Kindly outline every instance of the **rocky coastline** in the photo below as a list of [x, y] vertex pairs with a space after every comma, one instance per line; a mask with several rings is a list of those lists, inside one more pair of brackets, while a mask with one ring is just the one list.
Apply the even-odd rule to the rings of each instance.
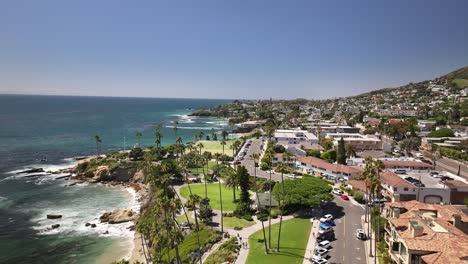
[[[135, 191], [137, 201], [142, 209], [148, 200], [148, 190], [144, 182], [143, 172], [136, 166], [128, 166], [133, 162], [129, 161], [116, 160], [113, 156], [102, 155], [98, 156], [80, 157], [77, 161], [77, 165], [71, 168], [67, 168], [54, 171], [47, 171], [42, 168], [37, 168], [27, 169], [19, 172], [16, 174], [25, 174], [25, 177], [43, 177], [49, 175], [58, 175], [54, 179], [60, 179], [71, 182], [64, 185], [65, 188], [73, 188], [73, 186], [87, 183], [92, 184], [100, 184], [104, 186], [120, 186], [124, 188], [131, 188]], [[111, 211], [107, 211], [98, 217], [100, 223], [106, 223], [111, 225], [124, 223], [133, 222], [127, 229], [133, 232], [141, 212], [137, 212], [129, 208], [120, 208]], [[60, 224], [54, 222], [68, 216], [59, 214], [55, 212], [48, 212], [46, 218], [52, 221], [51, 225], [47, 227], [48, 230], [55, 229], [60, 230]], [[96, 223], [85, 222], [81, 223], [88, 228], [96, 228]], [[107, 163], [111, 165], [95, 165], [102, 163]], [[104, 234], [109, 234], [109, 231], [105, 231]]]

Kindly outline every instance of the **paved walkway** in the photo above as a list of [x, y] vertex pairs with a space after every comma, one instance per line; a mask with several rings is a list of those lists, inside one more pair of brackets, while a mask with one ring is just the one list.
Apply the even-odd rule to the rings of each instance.
[[[376, 237], [372, 236], [372, 240], [368, 240], [364, 241], [364, 245], [365, 247], [367, 264], [374, 264], [374, 242], [375, 238]], [[365, 223], [365, 215], [361, 216], [362, 228], [366, 233], [367, 234], [368, 223]], [[373, 252], [370, 255], [370, 243], [372, 243]], [[378, 259], [377, 257], [377, 262], [375, 263], [378, 263]], [[372, 230], [371, 231], [372, 233]]]
[[313, 225], [310, 233], [309, 238], [307, 245], [303, 262], [303, 264], [310, 264], [311, 262], [310, 260], [313, 255], [314, 250], [316, 242], [316, 235], [318, 234], [319, 228], [319, 224], [320, 224], [319, 220], [313, 220], [313, 218], [311, 218], [311, 221], [313, 221]]

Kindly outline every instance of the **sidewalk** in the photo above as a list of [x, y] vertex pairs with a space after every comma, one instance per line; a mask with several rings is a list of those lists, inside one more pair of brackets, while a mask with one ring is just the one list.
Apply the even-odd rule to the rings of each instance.
[[[372, 243], [372, 251], [374, 254], [374, 242], [375, 238], [376, 237], [372, 236], [372, 240], [368, 240], [364, 241], [365, 248], [366, 254], [367, 264], [374, 264], [374, 255], [373, 253], [371, 257], [369, 253], [370, 251], [370, 243]], [[361, 218], [362, 228], [366, 233], [367, 234], [368, 223], [365, 223], [365, 216], [364, 214]], [[377, 257], [377, 262], [375, 263], [378, 263], [378, 259]]]
[[313, 224], [311, 231], [309, 235], [309, 239], [307, 245], [303, 262], [303, 264], [310, 264], [311, 262], [310, 260], [313, 254], [316, 242], [316, 235], [318, 234], [319, 228], [319, 224], [320, 224], [319, 220], [315, 220], [314, 221], [312, 217], [311, 220], [313, 220]]

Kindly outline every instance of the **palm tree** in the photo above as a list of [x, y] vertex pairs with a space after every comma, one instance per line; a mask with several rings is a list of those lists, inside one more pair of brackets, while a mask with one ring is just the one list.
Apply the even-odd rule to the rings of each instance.
[[[198, 255], [200, 255], [201, 251], [201, 246], [199, 236], [199, 227], [196, 210], [196, 203], [200, 201], [199, 197], [197, 194], [196, 196], [192, 193], [191, 186], [188, 179], [187, 166], [186, 161], [182, 160], [181, 165], [181, 166], [183, 169], [185, 176], [185, 178], [189, 191], [190, 194], [189, 199], [193, 200], [192, 201], [192, 207], [194, 210], [195, 223], [196, 229], [195, 228], [196, 233], [198, 248]], [[200, 264], [202, 264], [201, 255], [200, 257]]]
[[227, 137], [229, 133], [225, 130], [224, 131], [223, 129], [221, 134], [224, 141], [226, 141]]
[[223, 139], [220, 143], [222, 146], [222, 164], [226, 163], [225, 162], [224, 158], [225, 156], [225, 149], [226, 141]]
[[[257, 180], [256, 169], [257, 165], [256, 165], [259, 158], [259, 154], [255, 153], [252, 153], [250, 157], [254, 162], [254, 175], [255, 189], [255, 193], [257, 201], [257, 210], [260, 203], [260, 201], [258, 195], [258, 189], [256, 185], [257, 184]], [[265, 253], [268, 254], [268, 248], [267, 244], [266, 239], [265, 229], [263, 221], [261, 221], [262, 225], [263, 234], [264, 238], [265, 249]]]
[[97, 133], [94, 137], [96, 144], [96, 152], [98, 156], [100, 152], [100, 144], [102, 143], [102, 139], [101, 138]]
[[226, 187], [231, 188], [232, 188], [233, 192], [233, 202], [236, 202], [236, 189], [238, 185], [238, 177], [237, 172], [230, 167], [226, 166], [223, 171], [225, 174], [225, 181], [224, 183]]
[[221, 232], [224, 233], [223, 224], [224, 219], [223, 218], [223, 212], [222, 193], [221, 182], [221, 178], [218, 174], [219, 193], [220, 201], [221, 220]]
[[345, 147], [345, 155], [347, 159], [350, 159], [351, 157], [355, 157], [357, 156], [356, 153], [354, 146], [349, 144], [346, 144]]
[[176, 140], [175, 140], [177, 147], [177, 157], [179, 157], [179, 153], [181, 156], [183, 152], [183, 148], [182, 145], [181, 145], [183, 141], [181, 137], [176, 137]]
[[138, 141], [138, 145], [140, 148], [140, 139], [143, 135], [141, 131], [137, 131], [135, 135], [136, 135]]
[[287, 167], [289, 167], [292, 165], [289, 162], [291, 157], [295, 156], [294, 155], [288, 151], [286, 151], [282, 154], [283, 162], [286, 163]]
[[161, 141], [163, 136], [162, 132], [158, 129], [157, 129], [154, 134], [156, 139], [155, 142], [157, 148], [160, 148], [161, 146]]
[[279, 198], [280, 212], [280, 220], [278, 238], [277, 250], [279, 253], [280, 249], [280, 240], [281, 234], [282, 222], [283, 210], [285, 193], [284, 186], [284, 180], [283, 175], [288, 169], [288, 167], [283, 163], [279, 163], [278, 166], [278, 168], [281, 173], [282, 194], [282, 196], [280, 200]]
[[233, 150], [233, 157], [235, 157], [235, 154], [238, 150], [240, 146], [241, 142], [239, 140], [235, 140], [232, 144], [231, 146]]

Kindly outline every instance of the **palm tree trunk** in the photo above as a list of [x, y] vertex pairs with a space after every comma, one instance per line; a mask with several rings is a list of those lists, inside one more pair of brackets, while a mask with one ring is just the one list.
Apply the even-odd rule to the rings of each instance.
[[[200, 255], [201, 250], [201, 246], [199, 238], [199, 229], [197, 216], [195, 203], [193, 201], [192, 207], [193, 205], [195, 219], [195, 223], [196, 233], [198, 248], [198, 252]], [[186, 179], [187, 182], [188, 187], [191, 198], [193, 196], [190, 184], [188, 182]], [[186, 178], [187, 179], [187, 172], [185, 171]], [[201, 255], [200, 257], [200, 264], [201, 264]]]
[[282, 201], [279, 201], [280, 213], [280, 223], [279, 227], [278, 238], [277, 250], [279, 253], [280, 249], [280, 242], [281, 232], [282, 224], [283, 208], [281, 205], [285, 206], [284, 205], [284, 195], [285, 197], [284, 188], [284, 183], [283, 172], [281, 172], [281, 176], [282, 192]]
[[221, 181], [220, 177], [218, 180], [219, 184], [219, 193], [220, 201], [221, 221], [220, 220], [221, 224], [221, 232], [224, 233], [223, 224], [223, 214], [222, 199], [221, 182]]
[[270, 249], [271, 247], [271, 202], [272, 186], [271, 181], [272, 183], [271, 176], [271, 170], [272, 168], [270, 167], [269, 179], [270, 181], [269, 199], [269, 221], [268, 234], [269, 232], [268, 243]]
[[236, 200], [236, 187], [234, 184], [233, 189], [233, 201], [235, 204]]
[[[258, 190], [256, 184], [257, 177], [256, 172], [256, 160], [254, 160], [254, 175], [255, 187], [255, 191], [257, 202], [257, 210], [259, 209], [260, 203], [258, 195]], [[262, 225], [263, 234], [265, 247], [265, 253], [268, 254], [268, 248], [267, 244], [266, 239], [265, 229], [263, 221], [261, 221]]]
[[189, 221], [188, 215], [185, 209], [185, 207], [182, 203], [182, 201], [179, 195], [173, 186], [171, 184], [171, 186], [179, 201], [181, 202], [182, 206], [181, 206], [184, 213], [185, 217], [187, 221], [187, 223], [191, 224], [190, 223], [190, 219]]
[[200, 264], [202, 264], [201, 246], [199, 235], [199, 227], [197, 213], [196, 209], [196, 205], [195, 203], [193, 204], [194, 210], [195, 221], [196, 227], [196, 233], [198, 248], [198, 252], [199, 260]]

